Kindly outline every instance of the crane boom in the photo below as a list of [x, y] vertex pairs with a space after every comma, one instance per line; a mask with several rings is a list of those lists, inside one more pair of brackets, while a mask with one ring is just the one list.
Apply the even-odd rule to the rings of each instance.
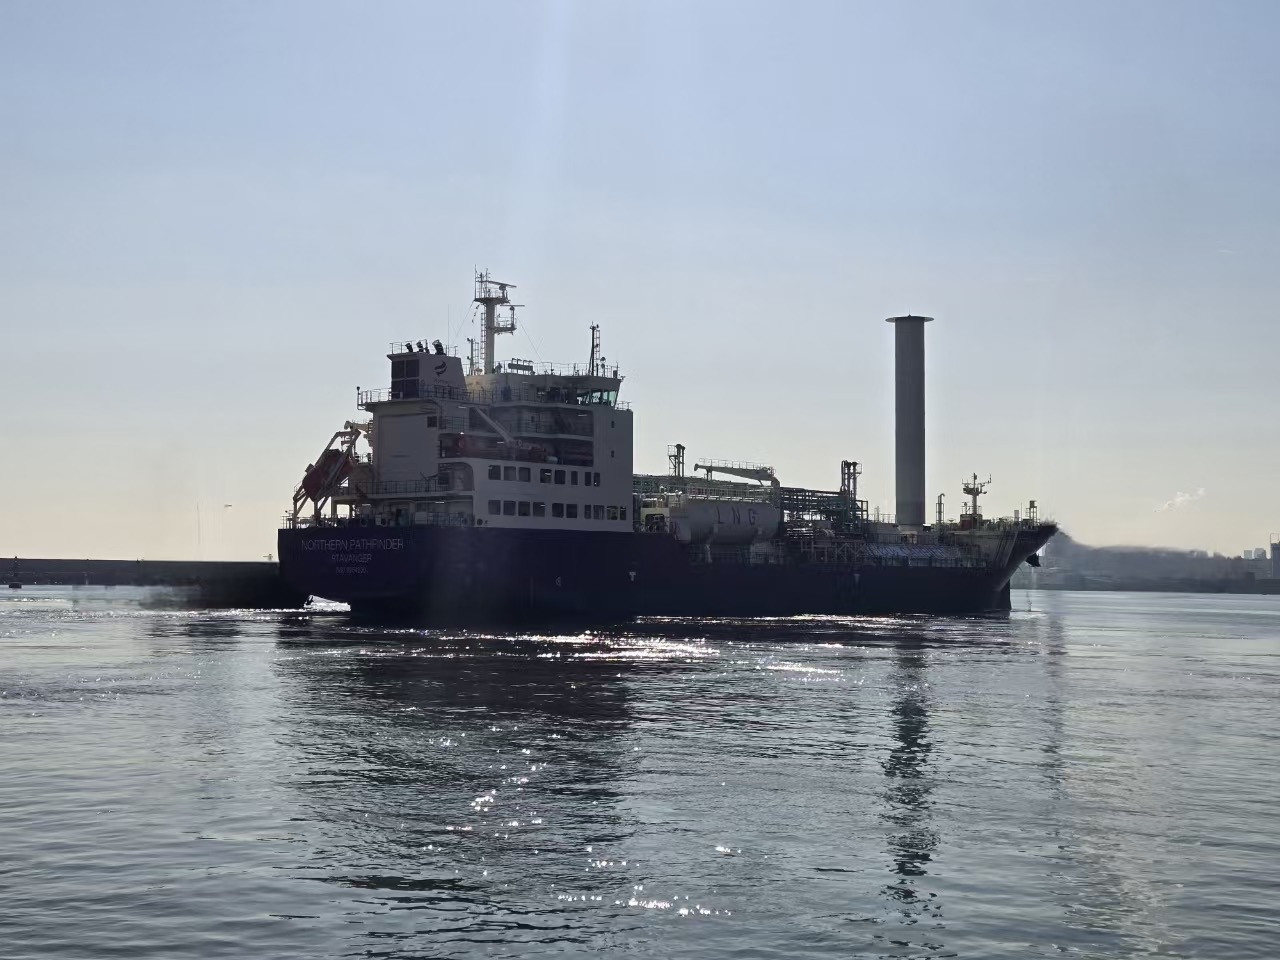
[[703, 464], [695, 464], [694, 470], [704, 470], [709, 478], [715, 473], [721, 473], [744, 478], [762, 483], [769, 482], [775, 487], [779, 487], [779, 482], [772, 468], [767, 466], [741, 466], [711, 463]]

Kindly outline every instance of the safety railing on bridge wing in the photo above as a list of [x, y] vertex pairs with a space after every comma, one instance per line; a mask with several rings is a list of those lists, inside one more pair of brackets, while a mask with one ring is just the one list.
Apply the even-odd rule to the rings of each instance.
[[494, 390], [458, 388], [432, 384], [419, 380], [416, 394], [411, 388], [358, 390], [357, 401], [359, 406], [402, 400], [450, 401], [488, 405], [503, 403], [525, 403], [603, 406], [619, 410], [630, 410], [630, 403], [617, 400], [613, 392], [596, 391], [574, 392], [559, 388], [514, 388], [506, 387]]

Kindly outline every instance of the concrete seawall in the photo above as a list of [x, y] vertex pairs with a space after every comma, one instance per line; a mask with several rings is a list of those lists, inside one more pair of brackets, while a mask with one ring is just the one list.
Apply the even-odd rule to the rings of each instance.
[[162, 586], [182, 589], [192, 603], [206, 607], [299, 608], [306, 602], [306, 596], [286, 584], [280, 576], [278, 564], [265, 562], [68, 559], [19, 557], [0, 560], [0, 581], [30, 585]]

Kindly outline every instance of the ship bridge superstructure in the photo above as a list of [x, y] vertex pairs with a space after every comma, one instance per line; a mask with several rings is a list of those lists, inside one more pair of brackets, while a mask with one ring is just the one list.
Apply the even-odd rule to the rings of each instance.
[[466, 368], [456, 349], [438, 340], [397, 340], [387, 352], [390, 374], [387, 388], [357, 389], [357, 405], [371, 417], [360, 431], [341, 430], [311, 466], [296, 496], [289, 524], [436, 525], [491, 527], [584, 529], [631, 531], [632, 415], [626, 403], [617, 400], [624, 377], [600, 355], [599, 326], [592, 324], [589, 358], [583, 363], [556, 364], [494, 359], [495, 338], [516, 328], [509, 292], [515, 285], [493, 281], [485, 271], [476, 276], [476, 302], [482, 309], [479, 357], [473, 346]]

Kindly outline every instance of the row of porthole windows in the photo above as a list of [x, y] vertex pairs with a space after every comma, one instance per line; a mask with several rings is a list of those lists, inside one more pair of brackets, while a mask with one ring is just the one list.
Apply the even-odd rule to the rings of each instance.
[[[546, 517], [547, 513], [547, 504], [543, 502], [488, 500], [488, 514], [494, 516]], [[623, 506], [609, 506], [597, 504], [581, 504], [581, 518], [591, 520], [627, 520], [627, 508]], [[552, 503], [550, 506], [552, 518], [579, 519], [579, 505], [575, 503]]]
[[[532, 473], [530, 467], [502, 466], [494, 464], [488, 467], [488, 479], [523, 482], [532, 482]], [[539, 472], [538, 482], [548, 484], [552, 483], [564, 485], [567, 478], [570, 485], [579, 485], [579, 470], [567, 471], [562, 469], [542, 468]], [[600, 483], [600, 472], [582, 471], [582, 485], [599, 487]]]

